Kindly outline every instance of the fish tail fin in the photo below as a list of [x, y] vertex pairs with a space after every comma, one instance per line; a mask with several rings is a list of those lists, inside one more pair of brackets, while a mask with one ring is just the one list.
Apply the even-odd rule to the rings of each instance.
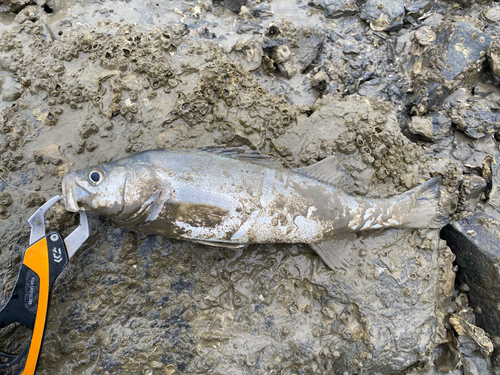
[[[410, 195], [414, 205], [405, 218], [403, 227], [410, 228], [441, 228], [450, 222], [450, 216], [448, 206], [446, 199], [442, 196], [442, 192], [440, 188], [442, 177], [439, 175], [425, 182], [403, 194], [404, 195]], [[405, 200], [403, 198], [403, 205]]]

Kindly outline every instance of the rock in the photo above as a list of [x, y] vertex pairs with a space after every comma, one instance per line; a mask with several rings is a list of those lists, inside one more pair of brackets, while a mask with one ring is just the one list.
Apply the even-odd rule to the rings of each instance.
[[310, 0], [308, 3], [309, 6], [315, 7], [324, 10], [324, 17], [336, 19], [334, 18], [346, 17], [354, 15], [358, 13], [359, 9], [357, 1], [353, 0]]
[[311, 85], [313, 89], [320, 93], [325, 92], [328, 86], [328, 78], [324, 71], [318, 71], [311, 79]]
[[21, 24], [27, 21], [35, 22], [36, 21], [41, 18], [41, 11], [39, 7], [35, 6], [27, 6], [18, 13], [15, 18], [15, 22]]
[[466, 105], [460, 105], [452, 109], [451, 120], [452, 124], [458, 129], [462, 131], [471, 138], [478, 139], [485, 137], [487, 135], [492, 133], [500, 127], [499, 121], [500, 119], [500, 114], [494, 112], [484, 106], [481, 102], [477, 101], [473, 107]]
[[412, 1], [405, 4], [405, 8], [407, 15], [410, 15], [417, 18], [423, 15], [423, 14], [431, 9], [433, 4], [433, 1], [427, 0], [415, 0], [417, 1]]
[[484, 330], [470, 323], [465, 319], [461, 316], [457, 314], [452, 314], [449, 319], [450, 324], [453, 326], [458, 335], [462, 335], [475, 342], [479, 346], [480, 350], [484, 357], [487, 357], [491, 355], [493, 351], [493, 345], [490, 339], [486, 335]]
[[376, 31], [393, 30], [401, 27], [403, 23], [403, 19], [405, 14], [404, 0], [367, 0], [363, 6], [360, 15], [361, 19], [369, 22], [371, 28]]
[[245, 42], [241, 39], [233, 46], [231, 51], [228, 55], [229, 58], [240, 63], [247, 71], [252, 71], [260, 67], [262, 59], [263, 53], [261, 45], [258, 41], [252, 39]]
[[465, 355], [462, 359], [463, 367], [463, 375], [481, 375], [492, 374], [492, 368], [490, 358], [485, 358], [477, 356], [469, 357]]
[[442, 139], [447, 137], [452, 134], [452, 126], [450, 118], [448, 116], [441, 114], [437, 112], [433, 112], [423, 117], [416, 116], [412, 117], [412, 119], [408, 129], [411, 133], [421, 136], [425, 139], [434, 141]]
[[387, 83], [383, 80], [379, 78], [375, 78], [365, 82], [360, 85], [357, 93], [362, 96], [367, 96], [377, 98], [384, 101], [388, 100], [388, 96], [386, 92], [387, 88]]
[[361, 50], [361, 46], [359, 45], [349, 44], [344, 48], [343, 53], [347, 55], [359, 55], [359, 54]]
[[482, 199], [483, 200], [485, 199], [482, 195], [486, 190], [488, 186], [487, 181], [483, 177], [479, 176], [471, 176], [465, 175], [460, 188], [460, 192], [459, 197], [460, 199], [459, 203], [462, 210], [468, 212], [474, 212]]
[[427, 46], [434, 43], [436, 39], [436, 33], [429, 27], [424, 26], [420, 28], [416, 31], [414, 36], [416, 41], [421, 45], [423, 46]]
[[490, 180], [491, 186], [491, 190], [488, 195], [487, 208], [490, 208], [492, 212], [490, 213], [495, 214], [496, 212], [500, 212], [500, 163], [499, 165], [500, 158], [497, 157], [496, 160], [492, 160], [490, 168], [491, 172]]
[[[430, 38], [420, 34], [416, 36], [410, 70], [410, 74], [413, 78], [413, 95], [409, 97], [409, 103], [414, 105], [413, 112], [420, 115], [432, 110], [443, 103], [447, 96], [459, 87], [464, 80], [476, 74], [478, 69], [486, 59], [485, 54], [492, 40], [490, 36], [482, 32], [472, 24], [467, 22], [444, 22], [437, 28], [435, 39], [430, 30], [426, 35], [432, 35]], [[420, 42], [425, 41], [423, 46]]]
[[432, 139], [433, 137], [433, 128], [431, 120], [417, 116], [413, 116], [415, 117], [412, 117], [411, 122], [408, 128], [410, 132], [416, 135], [420, 135], [427, 139]]
[[494, 7], [495, 8], [490, 8], [483, 10], [481, 14], [483, 19], [490, 23], [494, 23], [500, 21], [500, 11], [499, 9]]
[[[459, 283], [465, 283], [470, 289], [468, 295], [472, 308], [481, 308], [481, 314], [476, 315], [476, 324], [491, 334], [500, 335], [500, 313], [499, 309], [500, 291], [500, 247], [498, 239], [500, 232], [498, 219], [486, 214], [468, 216], [466, 219], [454, 222], [442, 229], [441, 235], [455, 254], [458, 267], [457, 279]], [[484, 339], [484, 349], [489, 346]]]
[[500, 76], [500, 55], [499, 57], [500, 49], [500, 41], [495, 39], [496, 40], [492, 41], [488, 49], [488, 60], [491, 68], [494, 73], [498, 76]]
[[224, 6], [228, 9], [234, 12], [239, 13], [241, 9], [242, 6], [246, 6], [247, 2], [247, 0], [224, 0]]
[[32, 3], [32, 1], [30, 0], [3, 0], [2, 4], [7, 6], [10, 11], [16, 13], [23, 9], [26, 6]]
[[2, 95], [2, 100], [9, 102], [13, 102], [17, 100], [21, 96], [24, 91], [23, 87], [20, 83], [15, 81], [10, 75], [5, 77], [0, 77], [0, 92]]
[[298, 28], [290, 21], [286, 19], [279, 19], [270, 23], [264, 35], [263, 40], [262, 47], [269, 61], [267, 65], [271, 67], [275, 65], [278, 69], [285, 77], [290, 78], [294, 76], [297, 72], [303, 72], [318, 55], [324, 40], [324, 34], [321, 30], [313, 28]]
[[274, 14], [273, 13], [269, 4], [261, 3], [254, 6], [250, 9], [250, 11], [253, 17], [258, 17], [262, 18], [266, 17], [270, 17]]
[[240, 17], [236, 22], [236, 32], [239, 34], [244, 34], [249, 32], [253, 33], [257, 33], [262, 27], [259, 23], [251, 21], [252, 20], [245, 20], [244, 18]]

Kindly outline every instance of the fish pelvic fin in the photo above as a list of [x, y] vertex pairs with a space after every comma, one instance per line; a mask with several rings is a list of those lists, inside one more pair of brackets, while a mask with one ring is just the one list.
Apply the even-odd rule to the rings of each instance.
[[[439, 175], [432, 178], [403, 194], [409, 197], [414, 203], [409, 211], [404, 218], [402, 227], [409, 228], [434, 228], [439, 229], [449, 223], [450, 219], [450, 207], [449, 200], [443, 189], [441, 189], [441, 183], [442, 177]], [[401, 204], [405, 204], [406, 199], [402, 199]]]

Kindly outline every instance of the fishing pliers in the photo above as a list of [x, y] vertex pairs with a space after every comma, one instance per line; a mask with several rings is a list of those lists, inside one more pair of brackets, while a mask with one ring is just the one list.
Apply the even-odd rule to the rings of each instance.
[[0, 328], [5, 327], [13, 323], [18, 322], [32, 330], [31, 337], [26, 346], [19, 354], [13, 354], [0, 351], [0, 371], [18, 364], [26, 357], [26, 359], [18, 375], [30, 375], [34, 374], [40, 351], [48, 311], [50, 290], [54, 282], [70, 259], [86, 240], [89, 235], [89, 228], [86, 213], [80, 211], [80, 222], [77, 228], [64, 239], [60, 233], [55, 231], [45, 234], [45, 227], [44, 216], [48, 209], [63, 197], [57, 196], [49, 200], [36, 211], [28, 220], [31, 227], [29, 245], [24, 252], [21, 268], [11, 295], [8, 301], [0, 310]]

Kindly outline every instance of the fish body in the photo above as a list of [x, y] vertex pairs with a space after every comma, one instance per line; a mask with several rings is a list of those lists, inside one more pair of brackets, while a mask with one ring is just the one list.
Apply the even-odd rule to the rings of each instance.
[[407, 192], [387, 199], [373, 199], [347, 193], [339, 188], [306, 175], [282, 168], [273, 168], [266, 165], [223, 156], [214, 153], [198, 151], [174, 151], [154, 150], [140, 153], [116, 161], [67, 174], [63, 180], [63, 193], [67, 210], [75, 212], [81, 210], [94, 212], [109, 217], [118, 223], [129, 228], [177, 239], [188, 240], [215, 245], [241, 245], [253, 243], [319, 243], [330, 240], [347, 233], [382, 228], [438, 228], [444, 225], [445, 217], [439, 204], [439, 191], [440, 177], [435, 177]]

